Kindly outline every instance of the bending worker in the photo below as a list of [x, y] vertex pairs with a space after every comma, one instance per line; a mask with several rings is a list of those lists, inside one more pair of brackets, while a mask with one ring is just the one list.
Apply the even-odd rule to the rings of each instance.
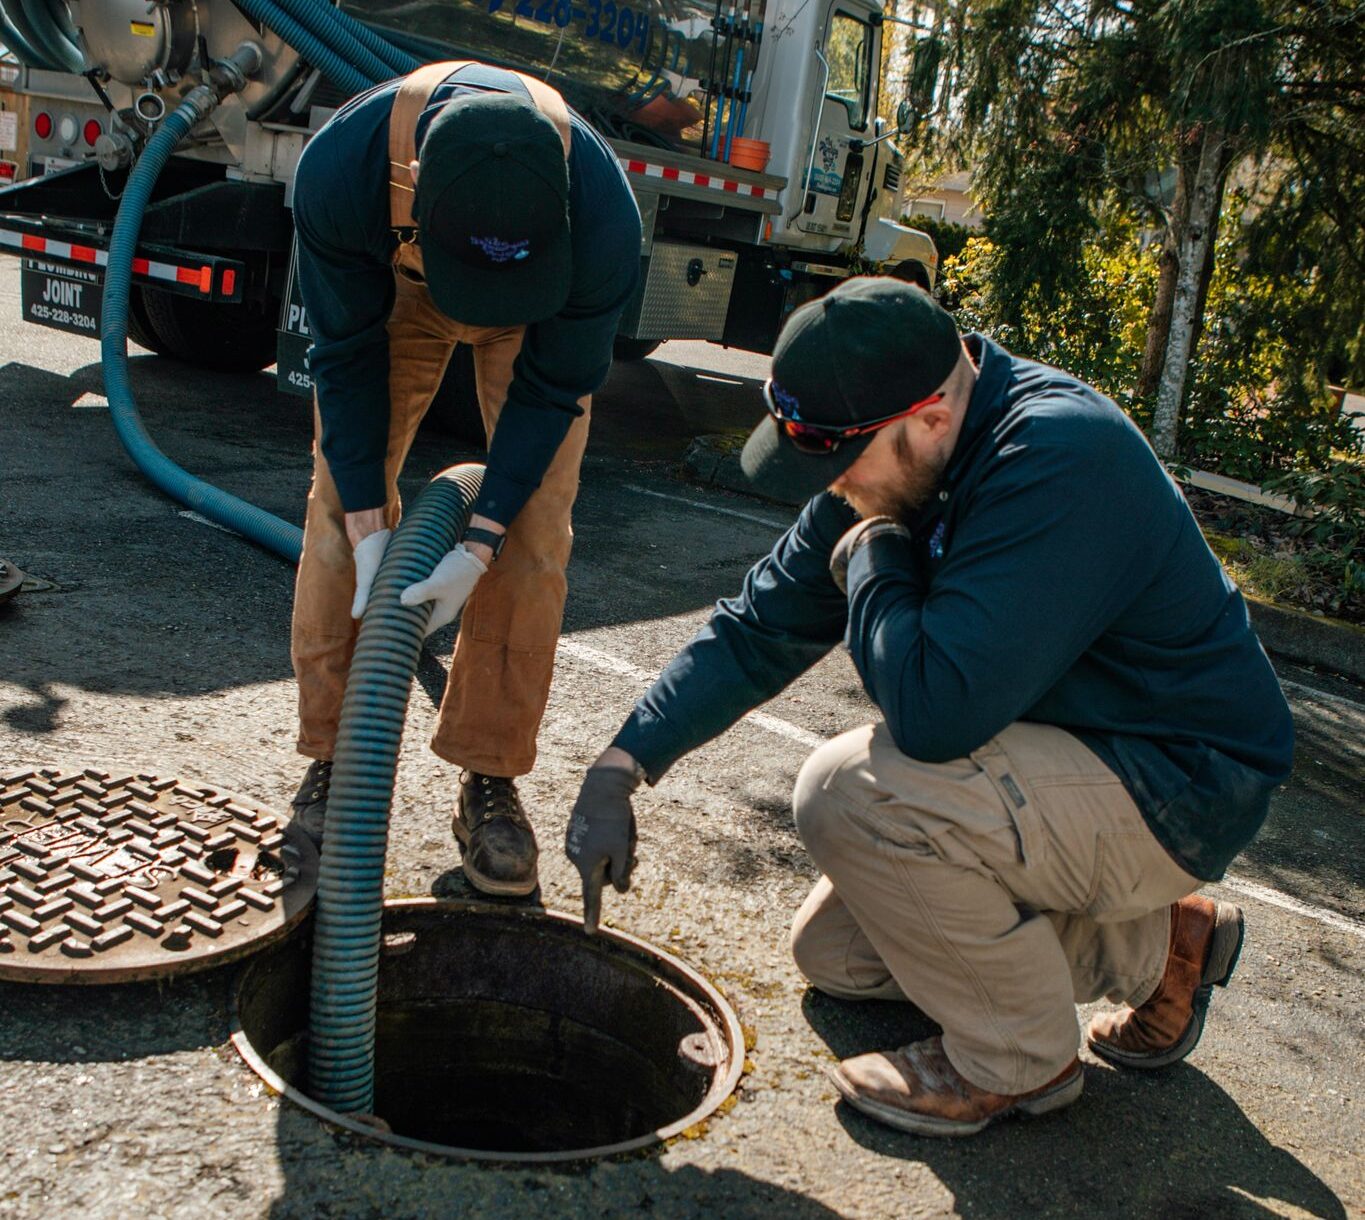
[[942, 1026], [942, 1036], [845, 1060], [833, 1074], [840, 1094], [857, 1109], [900, 1129], [931, 1135], [966, 1135], [1011, 1112], [1039, 1113], [1069, 1104], [1083, 1089], [1074, 1003], [1106, 997], [1124, 1008], [1091, 1021], [1087, 1042], [1094, 1052], [1126, 1068], [1155, 1068], [1183, 1058], [1199, 1039], [1212, 985], [1227, 984], [1242, 943], [1243, 912], [1193, 894], [1252, 839], [1292, 761], [1290, 712], [1238, 594], [1204, 541], [1188, 507], [1137, 428], [1104, 396], [1061, 371], [1015, 357], [979, 334], [964, 337], [928, 294], [895, 279], [857, 278], [796, 311], [780, 336], [766, 393], [769, 415], [746, 444], [742, 464], [757, 486], [813, 496], [793, 526], [652, 686], [587, 776], [568, 828], [567, 851], [583, 875], [587, 921], [595, 925], [603, 880], [628, 885], [635, 836], [630, 794], [790, 683], [843, 639], [882, 720], [834, 738], [805, 761], [792, 797], [797, 830], [822, 876], [795, 919], [791, 941], [797, 965], [814, 986], [837, 997], [908, 1000]]
[[572, 512], [588, 428], [589, 397], [609, 371], [617, 322], [638, 278], [640, 221], [633, 197], [611, 149], [552, 89], [513, 72], [477, 63], [432, 64], [352, 99], [312, 138], [299, 164], [294, 195], [299, 280], [314, 340], [309, 361], [318, 405], [315, 464], [293, 615], [292, 654], [299, 687], [299, 752], [314, 760], [293, 802], [296, 819], [321, 842], [344, 687], [369, 589], [400, 511], [397, 480], [419, 423], [437, 392], [456, 343], [472, 346], [480, 408], [490, 444], [484, 481], [462, 541], [426, 580], [403, 592], [403, 604], [434, 603], [429, 632], [464, 614], [431, 749], [461, 770], [453, 827], [471, 884], [489, 894], [527, 894], [537, 885], [537, 844], [513, 782], [533, 766], [565, 599]]

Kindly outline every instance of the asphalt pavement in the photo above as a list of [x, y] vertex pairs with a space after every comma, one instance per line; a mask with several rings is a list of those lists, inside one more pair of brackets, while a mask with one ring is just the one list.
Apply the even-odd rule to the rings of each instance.
[[[823, 1070], [839, 1057], [910, 1040], [923, 1026], [903, 1005], [842, 1003], [807, 991], [787, 952], [788, 921], [816, 876], [791, 825], [790, 786], [812, 742], [874, 718], [847, 656], [837, 652], [749, 721], [681, 762], [661, 786], [639, 798], [640, 862], [631, 894], [606, 896], [607, 921], [678, 954], [713, 979], [734, 1004], [753, 1042], [737, 1106], [650, 1156], [562, 1169], [492, 1168], [403, 1153], [332, 1131], [267, 1091], [227, 1044], [230, 969], [169, 983], [78, 989], [0, 983], [0, 1215], [22, 1217], [399, 1217], [432, 1215], [994, 1217], [1060, 1216], [1188, 1217], [1365, 1215], [1365, 852], [1365, 692], [1321, 675], [1285, 670], [1300, 738], [1296, 771], [1259, 838], [1211, 893], [1245, 905], [1249, 940], [1232, 988], [1215, 996], [1205, 1039], [1187, 1063], [1153, 1075], [1118, 1072], [1086, 1056], [1086, 1094], [1073, 1108], [1042, 1119], [1004, 1123], [971, 1141], [939, 1142], [892, 1133], [839, 1105]], [[232, 534], [208, 525], [150, 488], [121, 452], [103, 403], [97, 343], [20, 323], [16, 263], [0, 259], [0, 551], [38, 582], [0, 613], [0, 769], [34, 762], [118, 766], [212, 782], [283, 810], [299, 780], [288, 642], [293, 570]], [[559, 849], [578, 781], [648, 681], [769, 547], [791, 511], [687, 485], [675, 472], [691, 435], [755, 419], [763, 361], [700, 344], [668, 344], [652, 361], [618, 367], [598, 399], [579, 503], [565, 632], [535, 772], [521, 786], [543, 846], [541, 876], [547, 906], [575, 911], [578, 880]], [[142, 355], [133, 370], [150, 433], [186, 468], [289, 519], [301, 522], [309, 473], [309, 424], [302, 400], [276, 394], [271, 374], [219, 377]], [[465, 895], [448, 829], [454, 775], [424, 748], [434, 712], [421, 690], [412, 701], [395, 797], [387, 886], [390, 896]], [[444, 436], [423, 432], [402, 483], [410, 495], [441, 467], [476, 455]]]

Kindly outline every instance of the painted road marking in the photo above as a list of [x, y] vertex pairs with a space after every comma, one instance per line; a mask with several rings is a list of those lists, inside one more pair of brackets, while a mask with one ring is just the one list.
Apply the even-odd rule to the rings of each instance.
[[622, 484], [620, 489], [664, 500], [677, 503], [761, 525], [783, 532], [790, 528], [791, 522], [786, 523], [689, 498], [656, 491], [632, 484]]
[[[1242, 878], [1228, 876], [1216, 884], [1253, 899], [1296, 914], [1360, 939], [1365, 939], [1365, 923], [1292, 897], [1279, 891]], [[657, 678], [658, 674], [572, 637], [560, 637], [558, 654], [571, 657], [597, 670], [629, 679], [646, 688]], [[742, 719], [775, 735], [812, 749], [822, 746], [829, 739], [779, 717], [759, 711], [751, 711]]]
[[1226, 876], [1221, 882], [1213, 883], [1260, 902], [1280, 908], [1313, 920], [1340, 931], [1365, 939], [1365, 924], [1335, 912], [1303, 902], [1272, 888], [1238, 877]]
[[211, 520], [196, 512], [189, 510], [181, 510], [176, 514], [181, 517], [223, 532], [238, 536], [236, 531]]
[[[569, 655], [601, 671], [628, 678], [647, 688], [657, 678], [658, 674], [637, 666], [628, 661], [569, 637], [561, 637], [558, 647], [559, 653]], [[743, 719], [786, 739], [813, 749], [825, 743], [825, 738], [788, 721], [759, 711], [751, 711]]]
[[1290, 691], [1303, 697], [1335, 706], [1339, 706], [1365, 715], [1365, 704], [1340, 695], [1326, 692], [1291, 680], [1281, 679], [1280, 683], [1283, 690]]

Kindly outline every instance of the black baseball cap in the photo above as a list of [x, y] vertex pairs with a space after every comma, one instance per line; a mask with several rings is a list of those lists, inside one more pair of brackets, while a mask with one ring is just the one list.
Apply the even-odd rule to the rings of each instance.
[[[773, 353], [772, 374], [767, 390], [772, 406], [786, 420], [815, 427], [856, 427], [892, 417], [931, 396], [946, 382], [961, 355], [961, 338], [952, 317], [922, 288], [892, 277], [858, 277], [846, 280], [828, 294], [797, 309], [783, 328]], [[749, 437], [741, 456], [742, 470], [758, 491], [784, 499], [808, 498], [827, 488], [861, 455], [876, 433], [866, 433], [841, 440], [830, 453], [800, 451], [771, 412]]]
[[414, 208], [427, 286], [438, 309], [457, 321], [479, 326], [513, 326], [544, 320], [558, 313], [569, 296], [572, 273], [568, 204], [569, 176], [562, 141], [554, 124], [527, 98], [510, 93], [472, 92], [453, 97], [430, 122], [420, 153]]

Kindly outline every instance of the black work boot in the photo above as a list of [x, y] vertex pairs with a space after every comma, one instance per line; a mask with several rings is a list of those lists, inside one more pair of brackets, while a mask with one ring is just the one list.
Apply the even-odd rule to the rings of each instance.
[[333, 764], [331, 760], [316, 760], [311, 763], [299, 788], [291, 803], [294, 822], [306, 833], [316, 846], [321, 847]]
[[490, 895], [522, 896], [531, 894], [538, 885], [537, 869], [538, 849], [530, 823], [522, 807], [513, 780], [464, 771], [460, 775], [458, 811], [451, 825], [463, 856], [463, 871], [475, 889]]

